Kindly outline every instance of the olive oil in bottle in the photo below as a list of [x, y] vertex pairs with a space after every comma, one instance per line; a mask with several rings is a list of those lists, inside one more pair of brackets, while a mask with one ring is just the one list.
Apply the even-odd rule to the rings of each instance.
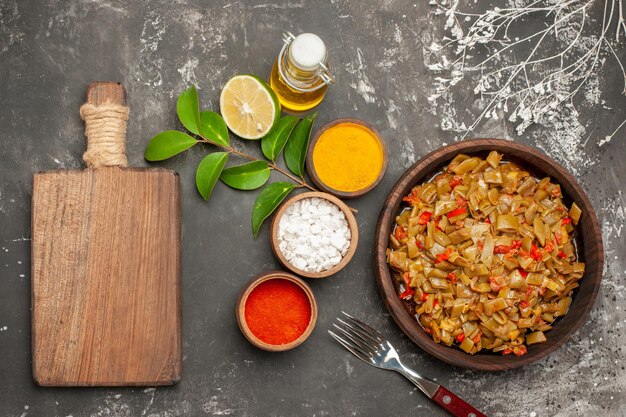
[[310, 33], [304, 33], [297, 36], [287, 32], [283, 35], [284, 45], [278, 57], [273, 66], [270, 78], [270, 85], [276, 94], [280, 103], [284, 109], [296, 112], [302, 112], [313, 108], [323, 100], [328, 87], [334, 80], [328, 69], [327, 62], [327, 51], [324, 43], [318, 36]]

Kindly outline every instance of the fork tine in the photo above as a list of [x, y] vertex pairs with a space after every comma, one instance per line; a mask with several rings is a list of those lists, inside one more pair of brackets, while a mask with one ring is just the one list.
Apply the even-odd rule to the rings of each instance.
[[373, 349], [377, 350], [381, 343], [377, 340], [354, 324], [349, 323], [345, 321], [340, 318], [337, 318], [337, 321], [341, 323], [343, 327], [349, 329], [351, 333], [355, 335], [369, 345], [373, 346]]
[[354, 347], [348, 342], [330, 330], [327, 332], [338, 342], [345, 348], [358, 358], [364, 362], [368, 364], [373, 365], [373, 361], [370, 357], [359, 350], [355, 347]]
[[358, 335], [355, 335], [354, 333], [347, 330], [333, 322], [333, 326], [339, 331], [353, 342], [359, 346], [365, 351], [372, 354], [378, 351], [378, 348], [362, 338]]
[[353, 322], [366, 332], [372, 337], [378, 341], [378, 342], [383, 343], [386, 341], [385, 337], [379, 332], [373, 328], [354, 317], [346, 312], [342, 311], [342, 312], [349, 320]]
[[368, 333], [355, 323], [353, 323], [349, 319], [347, 323], [339, 318], [336, 319], [345, 326], [349, 328], [354, 333], [358, 334], [360, 338], [370, 342], [370, 344], [373, 344], [379, 347], [382, 343], [382, 341], [374, 337]]

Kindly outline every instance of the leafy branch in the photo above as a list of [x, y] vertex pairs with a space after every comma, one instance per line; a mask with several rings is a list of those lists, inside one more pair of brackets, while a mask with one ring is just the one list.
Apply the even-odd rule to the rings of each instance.
[[[195, 86], [191, 86], [180, 94], [177, 101], [177, 112], [179, 120], [189, 133], [173, 130], [168, 130], [155, 135], [146, 146], [144, 156], [147, 161], [162, 161], [183, 152], [200, 143], [216, 146], [222, 150], [206, 155], [199, 164], [196, 171], [196, 185], [199, 192], [205, 200], [209, 199], [218, 179], [232, 188], [240, 190], [256, 190], [268, 182], [272, 169], [294, 182], [277, 182], [269, 184], [261, 190], [253, 206], [252, 217], [253, 234], [256, 239], [262, 223], [270, 216], [291, 191], [297, 188], [306, 188], [314, 191], [318, 191], [306, 182], [304, 175], [305, 161], [312, 129], [317, 113], [311, 113], [302, 119], [289, 115], [283, 116], [266, 136], [261, 139], [261, 149], [265, 159], [259, 159], [235, 148], [231, 144], [227, 125], [221, 115], [212, 111], [200, 111], [198, 94]], [[230, 155], [249, 160], [243, 164], [226, 167]], [[287, 169], [280, 168], [275, 160], [283, 153]]]

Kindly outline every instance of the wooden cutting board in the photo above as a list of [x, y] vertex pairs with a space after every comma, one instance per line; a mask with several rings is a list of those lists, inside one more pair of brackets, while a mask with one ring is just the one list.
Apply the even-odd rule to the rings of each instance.
[[[71, 386], [166, 385], [178, 382], [181, 376], [180, 217], [179, 174], [169, 170], [153, 168], [129, 168], [91, 159], [89, 168], [82, 170], [59, 170], [37, 173], [34, 177], [32, 207], [32, 343], [34, 380], [43, 386]], [[125, 89], [119, 83], [92, 83], [88, 88], [87, 101], [99, 110], [110, 104], [126, 106]], [[112, 121], [99, 115], [91, 124], [106, 136], [106, 125]], [[96, 144], [94, 135], [87, 129], [89, 148]], [[113, 121], [123, 128], [122, 143], [125, 138], [125, 122]]]

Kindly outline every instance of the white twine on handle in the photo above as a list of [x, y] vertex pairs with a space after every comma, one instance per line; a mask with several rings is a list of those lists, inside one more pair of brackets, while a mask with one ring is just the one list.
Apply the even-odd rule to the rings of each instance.
[[123, 105], [106, 103], [108, 104], [94, 105], [86, 102], [80, 109], [81, 118], [85, 121], [85, 132], [87, 139], [87, 150], [83, 155], [83, 159], [89, 169], [101, 166], [120, 166], [125, 167], [129, 164], [126, 155], [126, 129], [129, 112], [129, 108]]

